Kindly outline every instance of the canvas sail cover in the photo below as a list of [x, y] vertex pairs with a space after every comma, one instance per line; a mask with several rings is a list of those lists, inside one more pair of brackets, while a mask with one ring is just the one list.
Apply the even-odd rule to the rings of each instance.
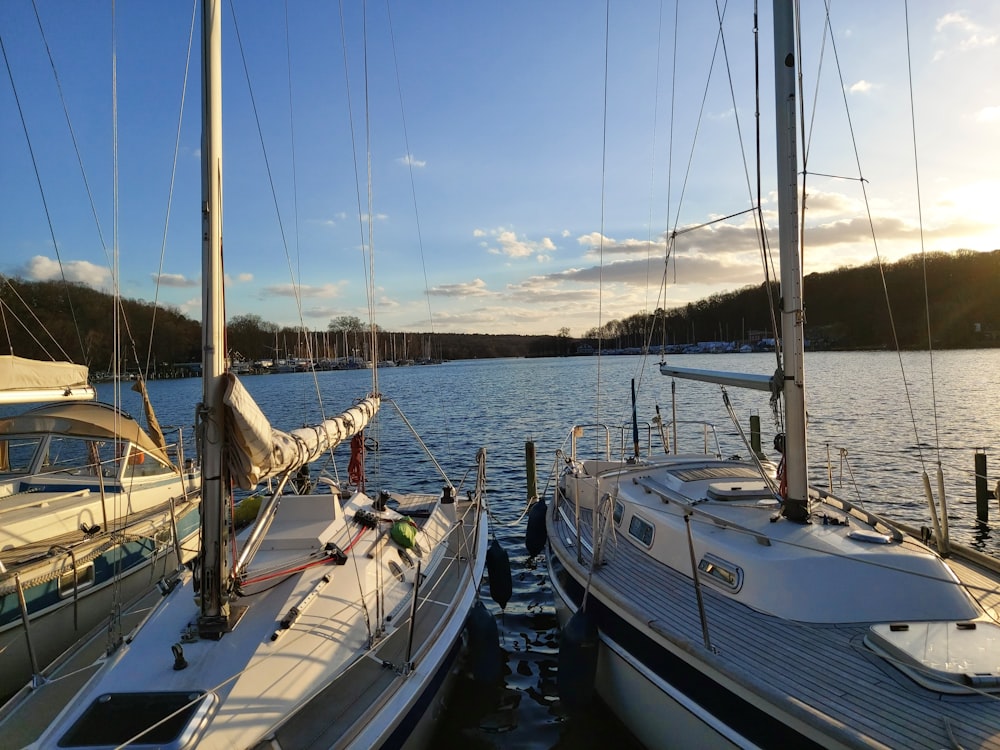
[[95, 392], [88, 382], [88, 368], [84, 365], [78, 365], [68, 362], [44, 361], [24, 358], [13, 355], [0, 355], [0, 403], [26, 403], [63, 400], [86, 400], [95, 398]]
[[266, 417], [236, 377], [230, 373], [225, 375], [225, 388], [223, 400], [226, 410], [227, 453], [224, 459], [237, 486], [245, 490], [252, 489], [263, 480], [295, 470], [363, 430], [379, 410], [380, 400], [378, 396], [370, 396], [346, 411], [317, 425], [297, 429], [287, 433], [273, 428]]

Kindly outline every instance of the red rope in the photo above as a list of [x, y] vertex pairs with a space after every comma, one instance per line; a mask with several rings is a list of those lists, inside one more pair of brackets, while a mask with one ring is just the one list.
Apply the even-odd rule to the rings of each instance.
[[[310, 568], [331, 563], [332, 558], [327, 557], [298, 566], [249, 579], [243, 581], [241, 585], [246, 585], [258, 583], [280, 577], [286, 576], [309, 569]], [[360, 538], [368, 529], [368, 527], [362, 527], [347, 546], [344, 551], [349, 551], [353, 548]]]

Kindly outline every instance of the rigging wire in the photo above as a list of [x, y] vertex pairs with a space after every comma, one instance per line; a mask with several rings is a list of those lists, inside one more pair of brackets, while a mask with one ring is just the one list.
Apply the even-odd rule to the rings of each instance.
[[[386, 9], [393, 60], [400, 106], [400, 112], [406, 158], [414, 209], [415, 227], [424, 281], [425, 290], [429, 290], [430, 286], [428, 281], [425, 256], [420, 223], [420, 214], [417, 203], [413, 165], [413, 158], [409, 143], [398, 62], [396, 52], [396, 46], [390, 11], [390, 3], [386, 0]], [[425, 296], [428, 310], [430, 333], [434, 335], [434, 317], [431, 305], [431, 296], [428, 292]]]
[[598, 278], [598, 354], [595, 400], [596, 421], [600, 423], [602, 373], [602, 352], [605, 333], [603, 323], [604, 256], [605, 228], [607, 143], [608, 115], [609, 65], [611, 0], [606, 0], [605, 17], [605, 33], [603, 95], [602, 128], [601, 178], [600, 193], [600, 216]]
[[[56, 255], [62, 279], [74, 324], [82, 357], [86, 358], [86, 352], [69, 289], [61, 256], [45, 192], [42, 183], [37, 160], [27, 126], [23, 108], [18, 93], [2, 36], [0, 34], [0, 53], [2, 53], [21, 123], [44, 210], [54, 251]], [[49, 48], [43, 32], [42, 37], [61, 96], [61, 91]], [[36, 18], [41, 32], [41, 23], [38, 13], [37, 6], [33, 3]], [[57, 342], [55, 342], [66, 358], [71, 359]], [[63, 102], [65, 112], [65, 101]]]
[[927, 256], [925, 243], [919, 163], [917, 143], [916, 118], [914, 103], [914, 95], [909, 15], [909, 2], [903, 1], [907, 54], [907, 71], [913, 153], [920, 248], [923, 277], [923, 286], [927, 333], [932, 407], [938, 468], [941, 466], [941, 451], [940, 430], [937, 405], [933, 342], [928, 291], [927, 266]]
[[198, 0], [194, 0], [192, 4], [192, 13], [189, 31], [189, 36], [183, 78], [171, 170], [159, 260], [155, 286], [149, 340], [143, 372], [148, 375], [152, 360], [153, 332], [157, 315], [160, 286], [163, 272], [175, 184], [176, 172], [179, 157], [183, 117], [185, 106], [187, 86], [189, 75], [194, 36], [198, 14]]
[[863, 171], [861, 167], [860, 156], [847, 97], [848, 88], [845, 84], [832, 25], [830, 10], [831, 0], [824, 0], [826, 26], [830, 29], [830, 44], [834, 59], [844, 105], [844, 109], [858, 174], [858, 183], [861, 190], [879, 273], [895, 350], [902, 377], [902, 385], [913, 431], [918, 460], [923, 468], [925, 462], [912, 397], [905, 375], [906, 371], [899, 342], [895, 320], [889, 295], [884, 266], [880, 251]]

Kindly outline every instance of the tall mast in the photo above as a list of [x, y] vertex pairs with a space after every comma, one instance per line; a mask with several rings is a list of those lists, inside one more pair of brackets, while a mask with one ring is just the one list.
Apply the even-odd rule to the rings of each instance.
[[799, 241], [797, 177], [795, 32], [793, 0], [773, 0], [774, 28], [777, 180], [779, 215], [779, 236], [781, 268], [781, 320], [783, 383], [786, 416], [785, 467], [787, 482], [787, 494], [782, 513], [791, 520], [803, 522], [808, 519], [808, 489], [803, 355], [804, 347], [802, 284]]
[[227, 586], [228, 572], [225, 535], [224, 500], [226, 490], [223, 468], [223, 444], [222, 377], [224, 373], [224, 314], [222, 254], [222, 118], [221, 95], [221, 10], [218, 0], [204, 0], [202, 23], [202, 215], [203, 237], [202, 264], [202, 365], [203, 387], [201, 423], [203, 431], [201, 526], [202, 562], [200, 572], [201, 613], [199, 619], [199, 632], [206, 637], [218, 637], [228, 629], [229, 607]]

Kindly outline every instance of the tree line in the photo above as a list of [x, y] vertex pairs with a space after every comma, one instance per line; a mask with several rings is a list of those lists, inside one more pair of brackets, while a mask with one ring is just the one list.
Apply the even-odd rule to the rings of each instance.
[[[881, 266], [875, 263], [807, 275], [804, 280], [806, 334], [813, 348], [844, 349], [896, 349], [911, 349], [942, 348], [966, 348], [998, 345], [1000, 334], [1000, 250], [985, 252], [962, 250], [952, 253], [937, 252], [912, 256]], [[586, 332], [584, 339], [617, 348], [689, 344], [712, 341], [752, 343], [755, 339], [776, 337], [771, 310], [778, 311], [780, 303], [777, 283], [750, 286], [719, 294], [679, 307], [639, 313]]]
[[[639, 312], [620, 320], [613, 320], [574, 339], [566, 327], [551, 335], [536, 335], [381, 331], [377, 339], [379, 351], [372, 353], [368, 327], [354, 316], [337, 316], [322, 331], [279, 326], [253, 314], [236, 316], [227, 321], [227, 341], [231, 357], [249, 360], [338, 356], [404, 360], [568, 356], [587, 346], [620, 349], [690, 344], [708, 341], [744, 342], [775, 336], [770, 304], [779, 305], [777, 285], [749, 286], [674, 308]], [[1000, 344], [1000, 252], [961, 251], [908, 257], [882, 267], [872, 264], [807, 275], [804, 289], [807, 335], [813, 348], [850, 349], [893, 349], [927, 348], [929, 339], [935, 348], [964, 348]], [[116, 351], [121, 371], [154, 371], [201, 360], [201, 324], [170, 307], [122, 298], [116, 317], [114, 297], [81, 284], [2, 277], [0, 293], [6, 352], [29, 358], [68, 360], [88, 365], [93, 373], [112, 369]]]

